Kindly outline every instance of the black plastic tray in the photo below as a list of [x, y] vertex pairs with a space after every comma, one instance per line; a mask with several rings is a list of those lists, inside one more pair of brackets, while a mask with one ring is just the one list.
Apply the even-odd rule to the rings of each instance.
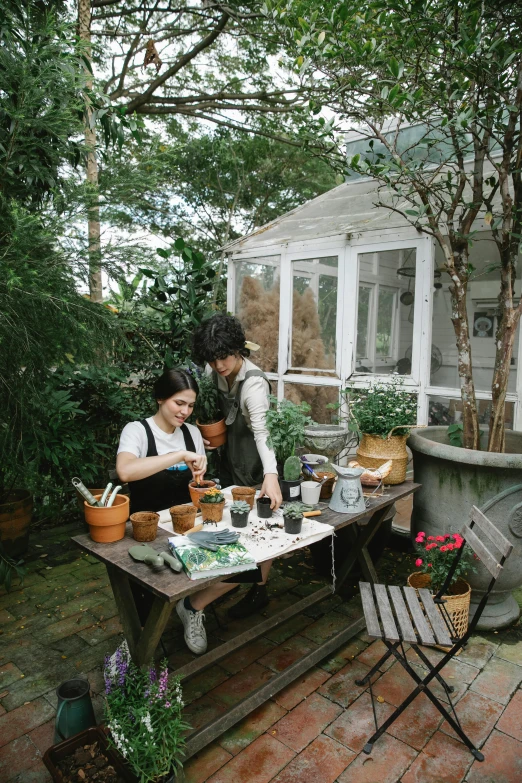
[[73, 754], [76, 749], [85, 745], [91, 745], [97, 741], [102, 749], [121, 778], [129, 783], [137, 783], [137, 779], [134, 775], [124, 763], [118, 753], [113, 748], [109, 746], [105, 732], [101, 727], [93, 727], [83, 731], [48, 749], [43, 756], [43, 761], [50, 773], [55, 783], [63, 783], [64, 778], [61, 772], [57, 767], [57, 763], [69, 755]]

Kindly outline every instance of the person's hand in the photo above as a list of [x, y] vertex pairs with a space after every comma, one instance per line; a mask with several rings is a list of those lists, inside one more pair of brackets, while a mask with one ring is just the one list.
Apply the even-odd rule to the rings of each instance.
[[282, 502], [282, 497], [277, 474], [266, 474], [260, 491], [260, 497], [266, 496], [270, 498], [271, 502], [270, 506], [272, 510], [277, 510], [280, 506]]
[[194, 478], [197, 480], [203, 477], [207, 468], [207, 459], [205, 455], [201, 455], [188, 451], [185, 454], [185, 461], [191, 470]]
[[207, 440], [203, 438], [203, 442], [206, 450], [211, 451], [215, 450], [218, 447], [214, 447], [210, 446], [210, 441]]

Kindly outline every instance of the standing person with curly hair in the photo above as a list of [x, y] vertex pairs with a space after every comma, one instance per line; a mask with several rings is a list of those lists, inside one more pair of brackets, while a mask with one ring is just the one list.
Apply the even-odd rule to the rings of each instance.
[[[221, 457], [220, 480], [223, 486], [234, 484], [245, 486], [261, 485], [261, 496], [268, 496], [271, 501], [271, 509], [277, 509], [281, 505], [282, 497], [278, 479], [275, 452], [267, 446], [268, 432], [264, 416], [269, 408], [270, 383], [262, 371], [249, 359], [250, 351], [247, 345], [244, 330], [237, 318], [224, 314], [216, 314], [203, 322], [195, 331], [193, 338], [193, 355], [196, 362], [211, 372], [219, 394], [220, 407], [227, 424], [227, 438]], [[266, 585], [271, 560], [260, 565], [258, 577], [246, 597], [228, 611], [233, 618], [245, 617], [267, 605], [268, 599]], [[256, 572], [246, 572], [241, 576], [245, 580], [250, 579], [249, 574], [256, 576]], [[236, 582], [240, 582], [239, 575], [233, 578]]]

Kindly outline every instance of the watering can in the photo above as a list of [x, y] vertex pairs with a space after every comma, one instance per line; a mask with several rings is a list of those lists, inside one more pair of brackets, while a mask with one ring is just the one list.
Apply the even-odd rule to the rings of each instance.
[[76, 678], [62, 683], [57, 689], [58, 705], [55, 723], [54, 743], [58, 743], [88, 728], [96, 726], [96, 722], [90, 695], [90, 685], [87, 680]]
[[329, 504], [329, 508], [334, 511], [344, 513], [359, 513], [366, 510], [365, 498], [364, 497], [360, 477], [364, 472], [364, 468], [345, 468], [334, 465], [332, 466], [338, 476], [333, 494]]

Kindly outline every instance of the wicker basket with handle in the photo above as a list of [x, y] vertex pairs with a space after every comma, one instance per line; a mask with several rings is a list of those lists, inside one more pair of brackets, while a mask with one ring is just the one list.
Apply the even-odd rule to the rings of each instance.
[[391, 430], [385, 438], [367, 433], [362, 433], [362, 438], [356, 453], [358, 462], [362, 467], [375, 469], [380, 467], [385, 462], [392, 459], [392, 469], [384, 483], [391, 485], [396, 485], [405, 481], [408, 461], [408, 456], [405, 444], [410, 432], [398, 436], [393, 434], [395, 430], [400, 430], [418, 428], [424, 425], [399, 425]]
[[[471, 587], [465, 580], [458, 578], [449, 588], [449, 593], [443, 596], [445, 602], [445, 609], [450, 617], [456, 632], [456, 635], [460, 638], [464, 635], [468, 628]], [[409, 576], [407, 581], [409, 586], [417, 590], [431, 587], [431, 578], [429, 574], [419, 572], [415, 572]]]

